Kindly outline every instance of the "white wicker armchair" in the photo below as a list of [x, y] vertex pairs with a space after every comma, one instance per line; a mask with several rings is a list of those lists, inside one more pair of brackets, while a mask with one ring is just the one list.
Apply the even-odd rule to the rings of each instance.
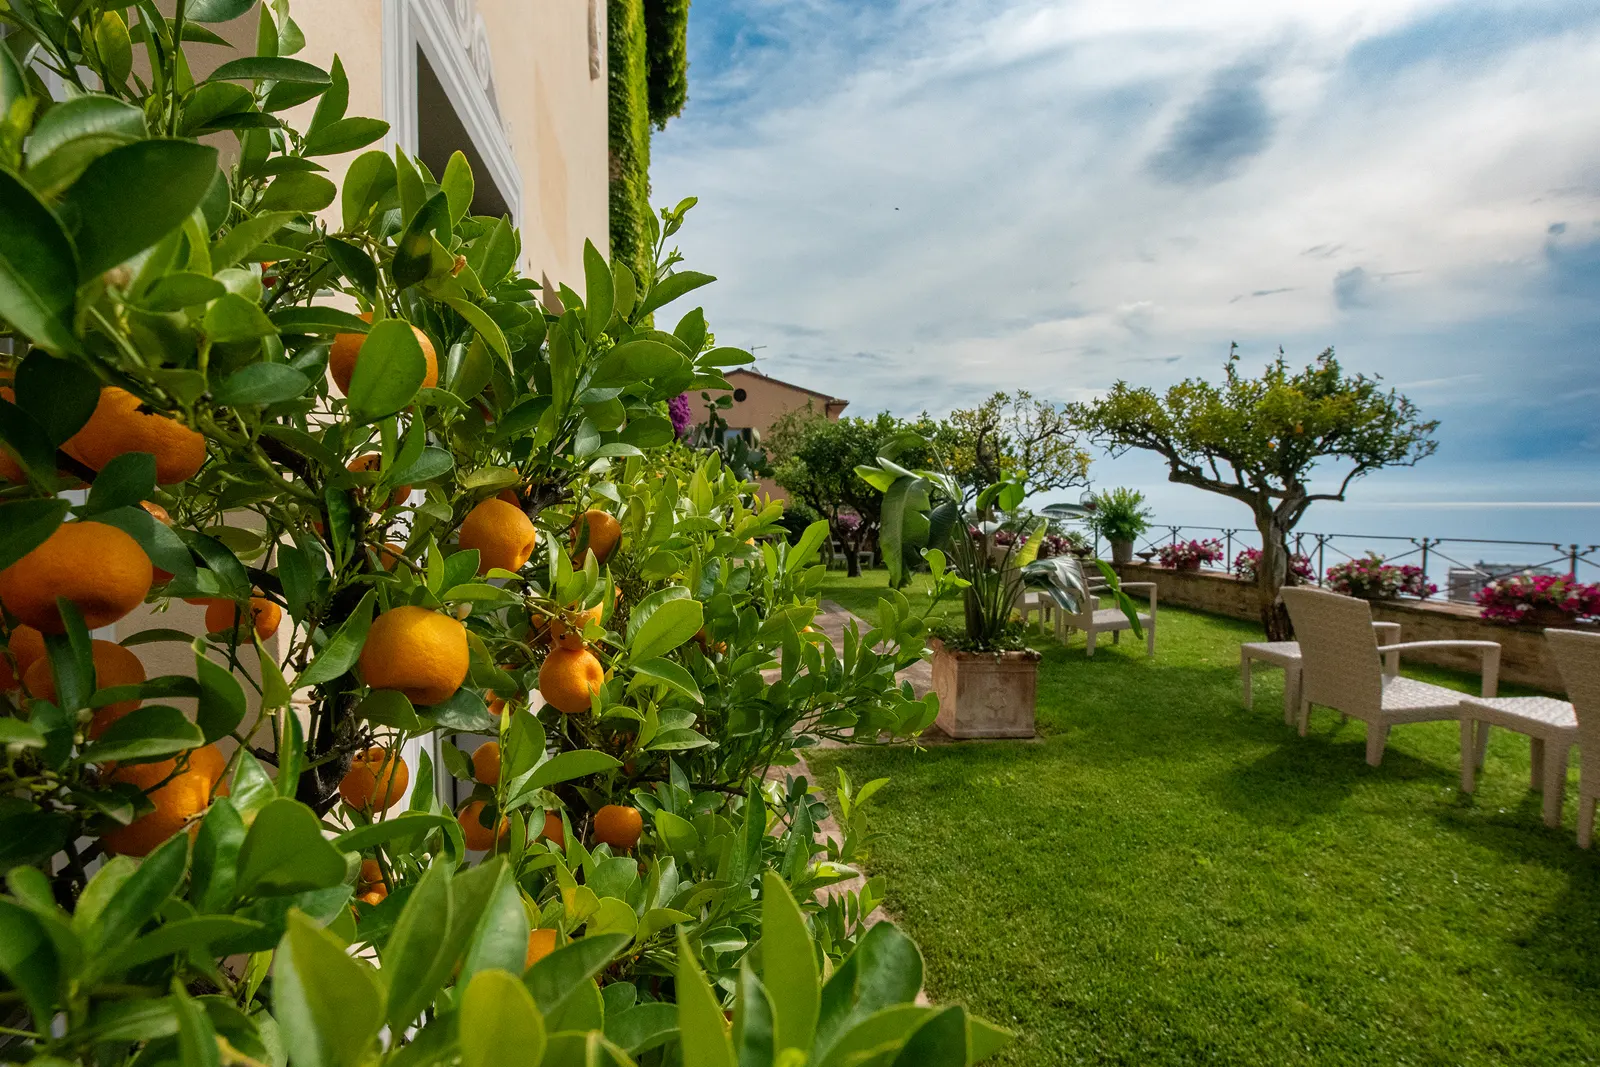
[[1550, 629], [1544, 631], [1577, 718], [1580, 760], [1579, 809], [1577, 837], [1580, 847], [1589, 848], [1592, 839], [1597, 803], [1600, 799], [1600, 634], [1567, 630]]
[[1418, 641], [1379, 646], [1372, 624], [1370, 605], [1366, 601], [1307, 587], [1292, 587], [1281, 591], [1300, 644], [1303, 665], [1298, 730], [1303, 737], [1307, 732], [1311, 705], [1325, 706], [1367, 723], [1366, 761], [1371, 766], [1380, 765], [1390, 727], [1413, 722], [1461, 719], [1460, 692], [1398, 676], [1399, 657], [1405, 651], [1429, 648], [1469, 648], [1481, 653], [1482, 695], [1490, 698], [1497, 693], [1500, 645], [1491, 641]]

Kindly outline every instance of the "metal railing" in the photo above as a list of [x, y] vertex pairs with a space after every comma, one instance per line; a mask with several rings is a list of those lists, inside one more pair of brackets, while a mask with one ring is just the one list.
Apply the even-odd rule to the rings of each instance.
[[[1328, 567], [1375, 552], [1388, 564], [1414, 564], [1452, 601], [1471, 602], [1473, 592], [1496, 579], [1526, 572], [1572, 575], [1578, 581], [1600, 581], [1600, 544], [1478, 538], [1440, 538], [1297, 531], [1290, 536], [1290, 551], [1309, 560], [1318, 586], [1325, 584]], [[1162, 546], [1195, 540], [1217, 540], [1223, 544], [1224, 560], [1205, 569], [1232, 573], [1235, 556], [1246, 548], [1260, 549], [1260, 538], [1256, 529], [1182, 525], [1165, 525], [1152, 529], [1150, 536], [1136, 544], [1136, 555], [1151, 561]], [[1458, 557], [1482, 552], [1469, 546], [1498, 546], [1508, 550], [1503, 554], [1523, 557], [1523, 561], [1490, 563], [1480, 559], [1470, 562]], [[1446, 569], [1442, 577], [1437, 573], [1441, 565]], [[1096, 538], [1096, 554], [1102, 548]]]

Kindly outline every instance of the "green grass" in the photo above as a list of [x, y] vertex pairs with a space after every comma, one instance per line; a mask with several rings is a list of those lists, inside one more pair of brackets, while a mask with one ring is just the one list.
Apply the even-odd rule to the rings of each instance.
[[[857, 783], [885, 775], [893, 781], [873, 802], [878, 842], [868, 867], [888, 880], [887, 907], [923, 947], [930, 997], [963, 1004], [1020, 1035], [998, 1062], [1017, 1064], [1574, 1064], [1600, 1062], [1600, 861], [1574, 845], [1575, 770], [1560, 831], [1542, 826], [1538, 795], [1528, 791], [1527, 740], [1496, 730], [1475, 798], [1458, 793], [1458, 731], [1453, 723], [1397, 727], [1379, 769], [1364, 765], [1364, 726], [1318, 710], [1305, 740], [1281, 723], [1281, 674], [1258, 672], [1254, 712], [1240, 708], [1237, 645], [1260, 637], [1250, 625], [1162, 607], [1155, 661], [1134, 640], [1085, 659], [1081, 637], [1067, 650], [1043, 641], [1037, 708], [1041, 741], [815, 752], [808, 759], [824, 784], [843, 766]], [[856, 581], [831, 577], [822, 594], [862, 613], [872, 610], [884, 578], [880, 571]], [[1442, 670], [1417, 675], [1466, 689], [1475, 683]]]

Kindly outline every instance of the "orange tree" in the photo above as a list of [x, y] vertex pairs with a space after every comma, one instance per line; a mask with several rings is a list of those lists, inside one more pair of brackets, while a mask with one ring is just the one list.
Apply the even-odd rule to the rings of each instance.
[[[690, 388], [727, 388], [720, 369], [750, 357], [711, 344], [698, 308], [659, 331], [655, 313], [707, 281], [666, 248], [692, 201], [653, 219], [654, 266], [641, 276], [585, 247], [583, 288], [537, 298], [510, 221], [472, 215], [473, 174], [459, 153], [438, 176], [403, 152], [356, 155], [338, 186], [318, 160], [363, 149], [386, 134], [383, 122], [347, 115], [345, 75], [292, 58], [302, 39], [282, 1], [180, 0], [171, 18], [149, 3], [11, 1], [0, 62], [0, 321], [10, 345], [0, 361], [0, 594], [6, 642], [0, 661], [0, 870], [0, 1039], [6, 1060], [113, 1063], [583, 1063], [972, 1062], [1003, 1037], [962, 1010], [916, 1007], [921, 956], [891, 925], [866, 926], [881, 886], [817, 897], [863, 856], [862, 805], [882, 783], [840, 787], [843, 839], [818, 834], [826, 810], [803, 779], [778, 773], [806, 743], [916, 735], [936, 712], [893, 679], [922, 653], [922, 626], [893, 593], [869, 633], [847, 632], [842, 650], [813, 628], [822, 523], [791, 546], [774, 537], [781, 511], [707, 455], [675, 444], [664, 402]], [[258, 48], [196, 80], [180, 42], [220, 42], [209, 22], [256, 17]], [[89, 632], [179, 600], [206, 604], [204, 637], [152, 624], [109, 642]], [[179, 640], [193, 646], [193, 671], [149, 678], [134, 648]], [[287, 108], [316, 102], [304, 131], [284, 123]], [[226, 166], [201, 136], [237, 139]], [[458, 809], [440, 802], [451, 778], [470, 793]]]

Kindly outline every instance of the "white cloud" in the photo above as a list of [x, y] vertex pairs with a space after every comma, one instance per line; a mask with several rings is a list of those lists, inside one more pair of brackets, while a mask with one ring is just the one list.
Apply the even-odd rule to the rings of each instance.
[[[1068, 400], [1125, 378], [1153, 384], [1216, 370], [1233, 339], [1263, 360], [1280, 340], [1301, 357], [1334, 343], [1350, 365], [1425, 384], [1430, 404], [1465, 405], [1539, 381], [1539, 373], [1497, 348], [1449, 342], [1490, 318], [1530, 314], [1546, 275], [1548, 241], [1594, 241], [1600, 213], [1600, 97], [1588, 89], [1600, 57], [1600, 24], [1500, 42], [1492, 54], [1406, 62], [1407, 28], [1462, 6], [1435, 0], [1259, 4], [1242, 0], [1050, 4], [960, 0], [875, 6], [785, 1], [753, 8], [780, 45], [749, 52], [750, 61], [696, 58], [689, 110], [655, 141], [653, 172], [658, 201], [701, 196], [681, 243], [693, 266], [721, 276], [705, 300], [719, 339], [760, 349], [764, 370], [855, 400], [855, 410], [948, 410], [987, 390], [1020, 386]], [[1181, 181], [1186, 152], [1209, 168], [1202, 149], [1218, 132], [1242, 134], [1206, 180]], [[1364, 61], [1359, 52], [1382, 34], [1389, 52]]]

